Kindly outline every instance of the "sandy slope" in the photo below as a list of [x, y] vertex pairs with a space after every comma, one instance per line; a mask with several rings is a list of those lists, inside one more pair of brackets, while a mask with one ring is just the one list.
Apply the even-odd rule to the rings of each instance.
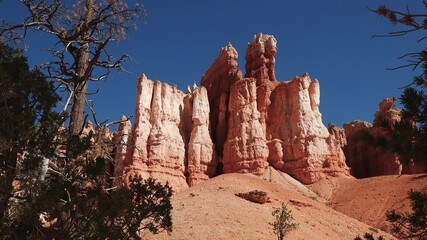
[[419, 174], [417, 175], [384, 176], [362, 179], [341, 179], [333, 183], [335, 189], [330, 199], [329, 206], [336, 210], [356, 219], [380, 229], [389, 231], [389, 224], [385, 218], [385, 213], [390, 210], [395, 209], [402, 211], [406, 211], [410, 210], [410, 202], [407, 198], [407, 194], [410, 189], [421, 191], [427, 191], [427, 174]]
[[[330, 208], [323, 203], [309, 190], [303, 185], [284, 174], [271, 170], [261, 179], [252, 175], [234, 174], [225, 174], [214, 178], [174, 195], [172, 199], [173, 207], [173, 233], [169, 236], [165, 232], [155, 236], [145, 235], [145, 239], [276, 239], [269, 222], [273, 221], [271, 214], [273, 207], [279, 207], [282, 202], [288, 203], [288, 208], [292, 210], [292, 214], [299, 225], [298, 229], [290, 233], [286, 239], [352, 239], [359, 233], [370, 231], [369, 226], [351, 218]], [[253, 203], [235, 196], [235, 193], [251, 191], [252, 190], [263, 190], [271, 197], [272, 203], [260, 204]]]

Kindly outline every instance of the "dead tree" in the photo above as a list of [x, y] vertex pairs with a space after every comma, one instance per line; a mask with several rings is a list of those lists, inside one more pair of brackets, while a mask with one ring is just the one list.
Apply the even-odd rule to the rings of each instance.
[[28, 15], [22, 23], [14, 24], [3, 22], [0, 26], [0, 35], [5, 41], [16, 44], [22, 42], [29, 30], [40, 31], [56, 38], [57, 43], [49, 49], [53, 57], [52, 60], [42, 65], [49, 77], [59, 82], [69, 93], [64, 109], [67, 111], [67, 106], [71, 101], [69, 132], [74, 135], [80, 134], [84, 124], [87, 89], [89, 81], [99, 81], [105, 79], [111, 70], [124, 71], [122, 63], [130, 56], [125, 54], [117, 58], [110, 54], [107, 47], [110, 42], [126, 39], [131, 29], [136, 28], [138, 20], [146, 15], [142, 3], [137, 3], [131, 7], [123, 0], [78, 0], [72, 5], [69, 1], [55, 0], [19, 0], [27, 9]]

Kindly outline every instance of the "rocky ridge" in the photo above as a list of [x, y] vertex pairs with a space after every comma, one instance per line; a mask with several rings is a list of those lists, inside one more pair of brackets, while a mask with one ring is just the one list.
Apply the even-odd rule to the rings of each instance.
[[257, 34], [248, 46], [246, 53], [246, 74], [244, 78], [237, 62], [238, 54], [231, 44], [221, 49], [218, 57], [202, 77], [200, 87], [194, 86], [185, 93], [168, 84], [150, 80], [144, 74], [138, 79], [135, 122], [127, 140], [126, 154], [122, 149], [117, 152], [116, 160], [124, 162], [123, 169], [116, 172], [116, 176], [128, 176], [136, 173], [145, 177], [154, 177], [160, 180], [169, 182], [175, 190], [183, 189], [222, 173], [250, 173], [261, 176], [271, 166], [292, 176], [303, 183], [310, 184], [328, 176], [349, 176], [349, 169], [345, 163], [345, 158], [342, 150], [343, 140], [339, 130], [333, 128], [327, 129], [322, 122], [321, 115], [318, 107], [320, 103], [320, 89], [318, 80], [311, 80], [308, 74], [283, 82], [276, 81], [275, 72], [275, 56], [277, 49], [275, 37], [269, 35]]

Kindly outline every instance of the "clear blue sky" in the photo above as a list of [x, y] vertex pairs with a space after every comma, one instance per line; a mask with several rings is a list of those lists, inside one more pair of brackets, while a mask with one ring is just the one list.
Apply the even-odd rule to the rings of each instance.
[[[316, 78], [320, 81], [321, 91], [321, 102], [320, 107], [324, 123], [332, 122], [338, 125], [357, 119], [371, 121], [380, 101], [386, 97], [399, 96], [401, 92], [399, 88], [409, 83], [414, 74], [408, 69], [390, 71], [385, 69], [405, 64], [398, 57], [406, 53], [417, 51], [425, 45], [416, 42], [416, 35], [396, 38], [370, 38], [375, 34], [382, 34], [400, 29], [386, 20], [367, 10], [365, 6], [373, 8], [384, 3], [393, 8], [404, 10], [407, 3], [412, 12], [423, 12], [422, 1], [336, 0], [312, 1], [304, 0], [217, 0], [213, 1], [203, 0], [186, 1], [170, 0], [145, 0], [144, 2], [148, 14], [145, 24], [140, 24], [137, 32], [133, 33], [127, 40], [110, 46], [115, 53], [130, 53], [136, 62], [127, 61], [126, 68], [133, 73], [112, 74], [105, 82], [91, 83], [91, 89], [100, 88], [100, 94], [93, 96], [99, 121], [106, 119], [117, 120], [122, 114], [134, 115], [136, 83], [139, 74], [144, 73], [151, 79], [176, 84], [182, 90], [194, 81], [200, 82], [201, 77], [217, 56], [221, 47], [231, 42], [239, 53], [240, 68], [244, 71], [244, 56], [247, 43], [251, 41], [254, 34], [260, 32], [274, 35], [278, 42], [278, 52], [276, 56], [276, 76], [279, 81], [290, 80], [295, 76], [308, 72], [312, 78]], [[27, 36], [28, 48], [26, 52], [31, 66], [40, 64], [50, 58], [44, 50], [53, 41], [43, 34], [32, 33]], [[3, 0], [0, 4], [0, 18], [18, 21], [24, 13], [17, 0]]]

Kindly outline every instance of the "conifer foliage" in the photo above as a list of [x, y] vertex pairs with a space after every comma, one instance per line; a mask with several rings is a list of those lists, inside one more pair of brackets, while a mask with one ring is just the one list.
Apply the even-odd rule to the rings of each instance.
[[[115, 147], [111, 139], [103, 135], [106, 126], [98, 123], [93, 108], [87, 99], [89, 81], [105, 80], [111, 70], [124, 71], [122, 62], [129, 58], [126, 53], [116, 59], [107, 48], [111, 42], [125, 39], [145, 12], [142, 4], [134, 1], [129, 5], [123, 0], [77, 0], [72, 2], [60, 0], [18, 0], [20, 4], [28, 11], [22, 23], [11, 23], [4, 19], [0, 19], [0, 181], [0, 239], [140, 239], [144, 232], [172, 231], [171, 208], [170, 199], [173, 189], [152, 179], [142, 179], [137, 176], [131, 176], [127, 187], [114, 187], [112, 169], [114, 162], [111, 156]], [[37, 31], [57, 40], [57, 44], [48, 48], [52, 55], [40, 69], [30, 70], [26, 60], [21, 51], [10, 48], [4, 43], [15, 44], [22, 42], [29, 31]], [[91, 108], [96, 125], [100, 130], [98, 134], [92, 132], [82, 134], [87, 117], [86, 108]], [[60, 101], [57, 93], [59, 86], [67, 92], [62, 113], [55, 112], [56, 103]]]
[[[408, 198], [410, 199], [412, 212], [406, 212], [402, 213], [395, 210], [389, 211], [386, 214], [386, 218], [392, 225], [391, 232], [400, 239], [427, 240], [427, 192], [420, 192], [412, 190], [408, 193]], [[363, 236], [365, 240], [375, 240], [375, 237], [369, 233], [365, 233]], [[385, 240], [384, 236], [379, 236], [376, 240]], [[362, 240], [361, 236], [357, 236], [354, 240]]]
[[386, 213], [386, 217], [388, 221], [392, 223], [392, 232], [397, 236], [402, 239], [412, 239], [427, 240], [427, 192], [420, 192], [411, 190], [408, 194], [408, 196], [411, 201], [411, 206], [412, 212], [400, 213], [394, 210]]
[[[111, 151], [114, 147], [112, 141], [94, 141], [93, 133], [86, 135], [73, 135], [61, 128], [67, 119], [67, 114], [58, 113], [53, 110], [59, 98], [52, 83], [38, 70], [30, 70], [26, 60], [21, 51], [12, 49], [0, 41], [0, 181], [2, 185], [0, 189], [0, 239], [140, 239], [145, 232], [157, 233], [161, 231], [172, 231], [171, 207], [170, 199], [172, 192], [171, 186], [161, 184], [153, 179], [142, 179], [136, 175], [129, 179], [129, 186], [119, 188], [112, 186], [111, 163]], [[100, 143], [108, 145], [104, 148], [99, 148]]]
[[[392, 69], [408, 68], [413, 71], [415, 75], [411, 82], [405, 86], [402, 94], [400, 100], [403, 106], [402, 115], [402, 121], [393, 124], [388, 123], [384, 120], [381, 124], [388, 133], [388, 137], [381, 140], [381, 145], [387, 149], [398, 154], [404, 163], [408, 163], [412, 161], [427, 163], [427, 67], [427, 48], [423, 47], [420, 51], [412, 53], [408, 53], [400, 58], [408, 60], [401, 66]], [[417, 13], [411, 12], [409, 8], [404, 11], [399, 11], [390, 9], [385, 5], [380, 5], [374, 12], [383, 17], [389, 20], [392, 24], [403, 28], [402, 30], [394, 31], [384, 35], [378, 35], [374, 37], [398, 37], [413, 33], [419, 33], [421, 36], [416, 43], [424, 43], [427, 37], [426, 33], [427, 27], [427, 13]], [[427, 1], [422, 2], [424, 8], [427, 12]]]

